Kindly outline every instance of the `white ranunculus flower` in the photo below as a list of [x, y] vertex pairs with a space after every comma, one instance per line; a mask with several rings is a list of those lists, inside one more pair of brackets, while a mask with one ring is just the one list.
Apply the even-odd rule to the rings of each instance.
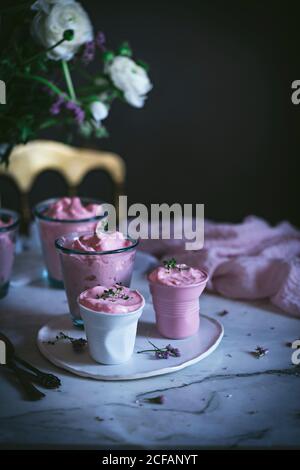
[[106, 71], [110, 76], [112, 81], [116, 87], [123, 91], [124, 96], [128, 103], [135, 107], [140, 108], [143, 106], [146, 98], [146, 94], [152, 89], [152, 85], [146, 72], [142, 67], [136, 64], [133, 60], [128, 57], [122, 56], [118, 56], [113, 59], [113, 61], [106, 66]]
[[73, 30], [74, 34], [74, 38], [70, 41], [65, 41], [60, 45], [48, 52], [48, 57], [54, 60], [71, 60], [80, 46], [93, 39], [93, 29], [88, 15], [79, 3], [74, 0], [39, 0], [31, 7], [38, 11], [33, 20], [32, 27], [32, 32], [35, 38], [46, 48], [51, 47], [63, 38], [64, 31], [69, 30]]
[[40, 11], [44, 11], [45, 13], [49, 14], [53, 5], [58, 3], [64, 5], [68, 3], [74, 3], [75, 0], [37, 0], [31, 7], [32, 10]]
[[108, 116], [108, 108], [103, 102], [99, 101], [93, 101], [90, 106], [90, 110], [93, 116], [93, 119], [97, 122], [95, 123], [99, 123], [103, 120]]

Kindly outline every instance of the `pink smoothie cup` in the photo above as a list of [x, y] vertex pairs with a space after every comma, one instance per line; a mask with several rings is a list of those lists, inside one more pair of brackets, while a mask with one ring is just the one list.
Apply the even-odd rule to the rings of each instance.
[[81, 318], [80, 311], [77, 301], [78, 296], [84, 291], [98, 285], [110, 287], [116, 284], [121, 284], [126, 287], [130, 286], [138, 241], [127, 237], [130, 241], [131, 245], [121, 248], [109, 251], [83, 251], [71, 248], [72, 244], [76, 240], [82, 235], [93, 236], [92, 232], [87, 233], [74, 233], [58, 238], [55, 243], [60, 258], [63, 275], [64, 283], [71, 315], [74, 325], [82, 328], [83, 322]]
[[19, 217], [16, 212], [4, 209], [0, 209], [0, 219], [5, 225], [0, 227], [0, 298], [5, 297], [8, 292], [10, 280], [14, 259], [15, 245], [19, 223]]
[[[63, 277], [59, 257], [55, 247], [55, 241], [58, 237], [69, 234], [68, 233], [93, 231], [99, 221], [103, 219], [106, 215], [93, 216], [89, 218], [73, 220], [67, 219], [57, 219], [44, 215], [48, 208], [60, 198], [54, 198], [43, 201], [36, 205], [33, 211], [38, 227], [43, 255], [49, 282], [52, 287], [63, 288]], [[88, 198], [80, 198], [82, 205], [86, 206], [91, 203], [100, 205], [104, 202]]]
[[204, 280], [197, 284], [178, 286], [171, 286], [152, 281], [148, 278], [150, 286], [156, 318], [156, 325], [159, 332], [162, 336], [172, 339], [184, 339], [197, 333], [200, 324], [199, 307], [199, 298], [203, 291], [208, 281], [208, 274], [204, 272], [206, 276]]

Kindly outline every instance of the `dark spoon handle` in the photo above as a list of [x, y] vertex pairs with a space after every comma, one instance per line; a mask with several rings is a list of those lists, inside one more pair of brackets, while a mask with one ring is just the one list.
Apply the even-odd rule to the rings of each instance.
[[37, 374], [43, 374], [45, 373], [41, 371], [23, 359], [22, 359], [18, 356], [14, 355], [14, 360], [18, 362], [24, 366]]
[[44, 397], [46, 395], [39, 390], [26, 378], [22, 372], [13, 362], [9, 362], [7, 365], [14, 371], [27, 396], [30, 400], [34, 401], [39, 400]]
[[58, 388], [61, 384], [61, 382], [59, 378], [52, 374], [49, 374], [41, 371], [26, 361], [22, 359], [17, 356], [14, 356], [14, 360], [21, 364], [25, 367], [33, 372], [37, 375], [37, 378], [41, 384], [47, 388]]

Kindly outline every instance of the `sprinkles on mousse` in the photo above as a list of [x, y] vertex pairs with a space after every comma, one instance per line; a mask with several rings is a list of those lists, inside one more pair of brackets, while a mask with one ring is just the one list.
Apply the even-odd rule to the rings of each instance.
[[107, 288], [103, 286], [96, 286], [81, 293], [79, 297], [79, 303], [84, 306], [97, 312], [108, 313], [113, 314], [128, 313], [138, 310], [143, 304], [143, 299], [139, 292], [128, 288], [119, 284], [117, 284], [110, 288]]
[[162, 284], [164, 285], [177, 287], [184, 286], [199, 284], [207, 280], [208, 276], [206, 272], [197, 268], [192, 268], [185, 264], [178, 264], [174, 258], [170, 258], [172, 259], [163, 261], [164, 266], [160, 266], [156, 268], [152, 271], [148, 277], [151, 282]]

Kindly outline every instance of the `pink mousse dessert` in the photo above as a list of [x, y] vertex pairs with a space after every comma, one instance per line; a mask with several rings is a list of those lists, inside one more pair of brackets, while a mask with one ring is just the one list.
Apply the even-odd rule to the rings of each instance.
[[142, 307], [144, 301], [142, 296], [139, 292], [118, 284], [110, 288], [107, 288], [103, 286], [96, 286], [81, 293], [79, 297], [79, 303], [87, 308], [98, 312], [114, 314], [120, 314], [132, 312]]
[[74, 324], [81, 326], [82, 322], [79, 309], [77, 302], [77, 298], [82, 291], [89, 289], [95, 286], [100, 285], [109, 287], [118, 284], [129, 287], [131, 279], [138, 241], [126, 237], [120, 232], [104, 232], [98, 231], [97, 233], [93, 232], [82, 234], [76, 233], [61, 237], [56, 240], [56, 247], [60, 255], [64, 284], [66, 291], [70, 310]]
[[60, 236], [75, 232], [77, 233], [89, 231], [93, 231], [99, 221], [104, 217], [102, 207], [99, 201], [92, 200], [87, 198], [70, 197], [64, 197], [59, 199], [52, 199], [39, 203], [34, 210], [34, 214], [38, 224], [39, 231], [43, 254], [48, 274], [48, 278], [51, 284], [56, 287], [63, 287], [61, 268], [58, 255], [55, 248], [55, 240]]
[[199, 298], [205, 287], [209, 277], [205, 271], [182, 264], [177, 264], [175, 259], [169, 261], [165, 261], [164, 266], [160, 266], [156, 268], [149, 274], [148, 279], [153, 300], [153, 304], [156, 316], [156, 322], [158, 330], [162, 336], [174, 339], [182, 339], [194, 335], [198, 331], [200, 322], [199, 311]]
[[13, 265], [15, 248], [15, 244], [16, 238], [19, 222], [19, 216], [15, 212], [8, 210], [0, 209], [0, 298], [3, 298], [7, 294], [9, 287], [9, 283], [11, 275]]
[[142, 313], [145, 302], [143, 297], [138, 291], [130, 289], [119, 284], [110, 287], [96, 286], [80, 294], [78, 301], [86, 332], [90, 354], [93, 359], [103, 364], [120, 364], [129, 360], [133, 352], [135, 341], [138, 321]]

